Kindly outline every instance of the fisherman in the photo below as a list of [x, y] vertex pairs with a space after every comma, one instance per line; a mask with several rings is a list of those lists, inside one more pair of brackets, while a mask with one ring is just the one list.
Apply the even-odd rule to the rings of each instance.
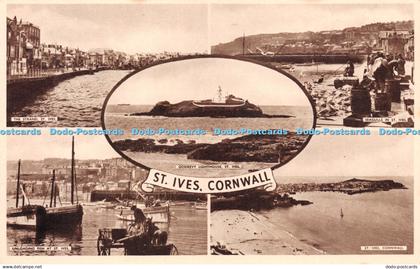
[[141, 209], [136, 207], [134, 204], [131, 208], [134, 214], [134, 223], [137, 227], [138, 228], [142, 227], [142, 229], [146, 220], [146, 216], [145, 215]]
[[350, 77], [354, 75], [354, 65], [352, 61], [350, 60], [348, 60], [347, 63], [347, 65], [344, 72], [344, 76], [346, 77]]
[[377, 92], [384, 92], [385, 90], [385, 80], [393, 77], [392, 73], [393, 72], [389, 69], [388, 62], [383, 54], [384, 53], [378, 53], [375, 59], [371, 69], [371, 73], [373, 78], [375, 79]]

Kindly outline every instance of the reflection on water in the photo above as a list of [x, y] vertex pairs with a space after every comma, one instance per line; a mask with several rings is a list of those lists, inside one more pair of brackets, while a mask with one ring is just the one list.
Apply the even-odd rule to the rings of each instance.
[[[93, 206], [85, 206], [82, 225], [72, 230], [61, 230], [49, 231], [43, 234], [28, 230], [7, 228], [8, 255], [97, 255], [97, 246], [98, 230], [104, 228], [128, 228], [128, 222], [118, 220], [116, 216], [120, 211], [116, 209], [106, 209]], [[170, 208], [171, 217], [168, 243], [173, 243], [177, 248], [180, 255], [205, 255], [207, 252], [207, 210], [198, 210], [187, 204], [180, 206], [174, 206]], [[111, 255], [123, 255], [123, 249], [113, 249]], [[41, 247], [61, 247], [61, 250], [45, 250]], [[34, 247], [38, 247], [38, 251], [34, 251]], [[161, 229], [167, 230], [166, 226]]]
[[[107, 95], [116, 83], [124, 77], [130, 71], [112, 70], [96, 72], [94, 75], [84, 75], [63, 81], [51, 89], [48, 89], [44, 94], [37, 96], [34, 101], [21, 109], [13, 111], [9, 117], [58, 117], [58, 122], [40, 122], [14, 123], [12, 121], [10, 126], [17, 126], [64, 127], [100, 127], [100, 116], [103, 103]], [[14, 104], [9, 104], [12, 108]]]

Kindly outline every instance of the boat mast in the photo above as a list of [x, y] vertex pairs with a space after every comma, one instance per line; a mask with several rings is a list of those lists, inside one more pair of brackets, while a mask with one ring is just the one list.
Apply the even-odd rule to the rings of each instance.
[[55, 170], [53, 170], [53, 175], [51, 181], [51, 187], [50, 202], [50, 209], [53, 205], [53, 198], [55, 194]]
[[72, 138], [72, 150], [71, 157], [72, 155], [71, 164], [71, 204], [74, 204], [74, 135]]
[[21, 161], [19, 158], [18, 162], [18, 166], [17, 181], [16, 198], [16, 208], [18, 208], [19, 202], [19, 194], [20, 178], [20, 171], [21, 165]]

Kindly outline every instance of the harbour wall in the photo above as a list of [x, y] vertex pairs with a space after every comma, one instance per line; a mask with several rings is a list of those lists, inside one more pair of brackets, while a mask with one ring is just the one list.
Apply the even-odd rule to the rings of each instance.
[[15, 111], [24, 106], [33, 102], [35, 98], [43, 93], [47, 90], [55, 86], [59, 83], [66, 80], [79, 76], [83, 75], [92, 74], [99, 71], [105, 70], [108, 68], [100, 68], [93, 70], [81, 70], [46, 76], [36, 77], [24, 77], [7, 80], [7, 112], [14, 110]]

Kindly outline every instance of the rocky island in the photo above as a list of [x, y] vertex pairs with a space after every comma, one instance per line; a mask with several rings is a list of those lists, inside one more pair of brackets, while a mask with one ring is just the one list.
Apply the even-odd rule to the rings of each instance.
[[162, 144], [157, 144], [154, 139], [147, 139], [141, 138], [136, 140], [128, 139], [116, 141], [113, 143], [120, 151], [154, 153], [179, 154], [186, 154], [188, 159], [200, 160], [219, 161], [248, 162], [282, 163], [285, 162], [297, 154], [307, 140], [309, 136], [301, 135], [297, 135], [294, 133], [290, 132], [285, 135], [248, 135], [232, 139], [225, 139], [220, 142], [214, 144], [204, 143], [195, 143], [195, 141], [189, 141], [189, 143], [185, 143], [181, 140], [176, 140], [176, 144], [172, 145]]
[[221, 117], [225, 118], [234, 117], [253, 117], [251, 118], [259, 117], [270, 118], [283, 117], [294, 117], [289, 115], [270, 115], [264, 114], [261, 108], [256, 105], [249, 102], [248, 101], [230, 94], [223, 96], [221, 87], [219, 85], [217, 97], [213, 99], [199, 100], [187, 100], [172, 104], [167, 101], [158, 102], [149, 112], [133, 113], [129, 116], [155, 116], [178, 117]]
[[372, 180], [353, 178], [342, 182], [332, 183], [301, 183], [283, 184], [279, 185], [277, 192], [279, 192], [292, 194], [298, 192], [302, 192], [321, 191], [325, 192], [329, 191], [334, 192], [341, 192], [350, 195], [368, 192], [386, 191], [394, 189], [408, 189], [402, 184], [389, 179], [387, 180]]
[[263, 190], [257, 189], [230, 193], [225, 195], [213, 196], [211, 202], [211, 211], [224, 210], [231, 210], [235, 209], [244, 210], [263, 210], [281, 207], [291, 207], [297, 205], [308, 205], [313, 203], [311, 201], [303, 200], [297, 200], [290, 195], [296, 194], [298, 192], [330, 191], [337, 192], [341, 192], [350, 195], [368, 192], [388, 191], [392, 189], [407, 189], [404, 185], [398, 182], [391, 180], [370, 180], [353, 178], [342, 182], [332, 183], [300, 183], [280, 184], [275, 192], [267, 192]]
[[243, 117], [247, 117], [254, 118], [258, 117], [267, 118], [289, 118], [295, 116], [289, 115], [270, 115], [264, 114], [261, 108], [247, 101], [241, 106], [208, 106], [205, 107], [201, 106], [197, 106], [193, 100], [188, 100], [173, 104], [167, 101], [162, 101], [158, 103], [148, 112], [131, 113], [130, 116], [155, 116], [178, 117], [216, 117], [220, 118]]

